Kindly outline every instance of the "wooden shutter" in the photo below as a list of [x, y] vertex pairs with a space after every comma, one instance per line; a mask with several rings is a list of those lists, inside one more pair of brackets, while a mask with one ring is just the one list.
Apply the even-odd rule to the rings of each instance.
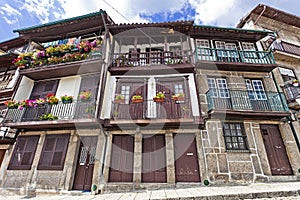
[[39, 136], [19, 136], [16, 143], [13, 154], [8, 167], [9, 170], [30, 170], [33, 160], [37, 145], [39, 138]]
[[34, 85], [33, 89], [31, 93], [30, 99], [45, 98], [47, 94], [51, 93], [54, 94], [55, 94], [58, 86], [58, 80], [52, 80], [54, 81], [37, 82]]
[[62, 135], [47, 135], [45, 139], [42, 152], [37, 169], [42, 170], [62, 170], [64, 166], [64, 163], [69, 141], [69, 134], [64, 134]]

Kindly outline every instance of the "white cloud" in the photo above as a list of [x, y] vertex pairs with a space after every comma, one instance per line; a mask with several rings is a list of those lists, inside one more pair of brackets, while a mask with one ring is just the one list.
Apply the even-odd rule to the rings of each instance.
[[12, 7], [8, 4], [4, 4], [6, 5], [0, 7], [0, 12], [3, 16], [3, 18], [6, 22], [6, 23], [10, 25], [15, 24], [18, 22], [18, 18], [16, 17], [21, 16], [21, 13], [16, 9]]

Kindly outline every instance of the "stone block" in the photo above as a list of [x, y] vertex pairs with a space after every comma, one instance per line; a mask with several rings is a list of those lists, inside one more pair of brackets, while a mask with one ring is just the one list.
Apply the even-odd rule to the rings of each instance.
[[215, 179], [216, 183], [217, 184], [224, 184], [229, 182], [229, 175], [223, 174], [219, 174], [215, 175], [214, 181]]
[[253, 182], [254, 178], [254, 174], [252, 173], [242, 173], [243, 180], [247, 182]]
[[253, 169], [252, 164], [251, 162], [229, 162], [229, 171], [235, 173], [242, 173], [249, 172], [253, 173]]
[[254, 172], [257, 174], [262, 174], [261, 169], [259, 162], [259, 160], [257, 156], [251, 156], [252, 161], [254, 168]]
[[228, 173], [228, 167], [227, 158], [226, 154], [219, 154], [218, 157], [219, 169], [220, 173]]
[[208, 172], [213, 172], [217, 173], [218, 172], [217, 163], [217, 158], [216, 154], [210, 154], [206, 155], [206, 156]]
[[231, 173], [231, 179], [234, 180], [242, 180], [242, 174], [240, 173]]

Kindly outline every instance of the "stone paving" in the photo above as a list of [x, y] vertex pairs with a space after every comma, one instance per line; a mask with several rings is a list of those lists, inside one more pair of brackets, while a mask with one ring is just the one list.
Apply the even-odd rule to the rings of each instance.
[[160, 199], [177, 200], [186, 200], [190, 199], [197, 200], [228, 200], [251, 199], [261, 199], [265, 200], [269, 199], [280, 200], [286, 200], [291, 199], [293, 200], [300, 199], [300, 182], [286, 182], [284, 183], [258, 183], [250, 184], [246, 186], [206, 186], [186, 188], [165, 189], [155, 190], [144, 190], [131, 192], [117, 193], [111, 193], [95, 195], [76, 193], [78, 195], [74, 196], [74, 193], [67, 191], [60, 195], [39, 195], [35, 197], [13, 196], [0, 196], [0, 199], [19, 200], [23, 199], [42, 200], [80, 200], [84, 199], [89, 200], [156, 200]]

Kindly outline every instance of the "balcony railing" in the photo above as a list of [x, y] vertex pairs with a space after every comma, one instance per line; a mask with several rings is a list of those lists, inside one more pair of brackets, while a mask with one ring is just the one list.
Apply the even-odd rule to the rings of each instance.
[[300, 98], [300, 87], [298, 86], [294, 86], [291, 84], [287, 84], [282, 87], [282, 88], [285, 95], [288, 103], [293, 102], [298, 98]]
[[113, 56], [112, 67], [128, 67], [143, 66], [158, 65], [162, 65], [183, 64], [188, 64], [192, 63], [192, 55], [191, 51], [187, 50], [185, 51], [180, 51], [176, 52], [166, 51], [145, 52], [129, 53], [114, 53]]
[[271, 92], [261, 92], [256, 96], [260, 96], [260, 99], [256, 98], [255, 92], [234, 90], [229, 90], [229, 98], [225, 98], [215, 97], [212, 91], [206, 92], [208, 104], [208, 110], [217, 109], [239, 110], [252, 111], [271, 111], [284, 112], [288, 111], [288, 108], [283, 93]]
[[275, 50], [281, 51], [284, 52], [298, 56], [300, 56], [300, 46], [286, 42], [282, 41], [278, 42], [274, 42], [272, 45], [272, 49]]
[[5, 75], [0, 75], [0, 91], [3, 90], [5, 90], [12, 79], [14, 74], [7, 74]]
[[195, 52], [196, 56], [196, 61], [202, 61], [221, 62], [240, 63], [261, 64], [275, 64], [275, 61], [272, 52], [256, 51], [235, 50], [223, 49], [205, 48], [201, 48], [197, 47]]
[[[4, 122], [27, 122], [32, 121], [53, 120], [57, 119], [49, 119], [44, 115], [50, 114], [59, 120], [66, 120], [81, 119], [94, 118], [95, 114], [95, 101], [93, 100], [85, 102], [78, 101], [74, 101], [71, 103], [66, 103], [59, 102], [58, 104], [52, 105], [50, 104], [38, 105], [34, 107], [30, 107], [21, 109], [20, 108], [12, 109], [8, 109], [7, 113], [5, 117]], [[44, 116], [44, 119], [41, 117]]]
[[141, 102], [137, 103], [130, 102], [128, 103], [117, 103], [113, 102], [112, 107], [112, 111], [111, 115], [114, 120], [129, 120], [148, 119], [152, 118], [153, 119], [175, 119], [188, 118], [192, 118], [192, 113], [191, 109], [190, 100], [186, 98], [182, 101], [166, 100], [163, 102], [155, 102], [152, 100], [145, 100]]

